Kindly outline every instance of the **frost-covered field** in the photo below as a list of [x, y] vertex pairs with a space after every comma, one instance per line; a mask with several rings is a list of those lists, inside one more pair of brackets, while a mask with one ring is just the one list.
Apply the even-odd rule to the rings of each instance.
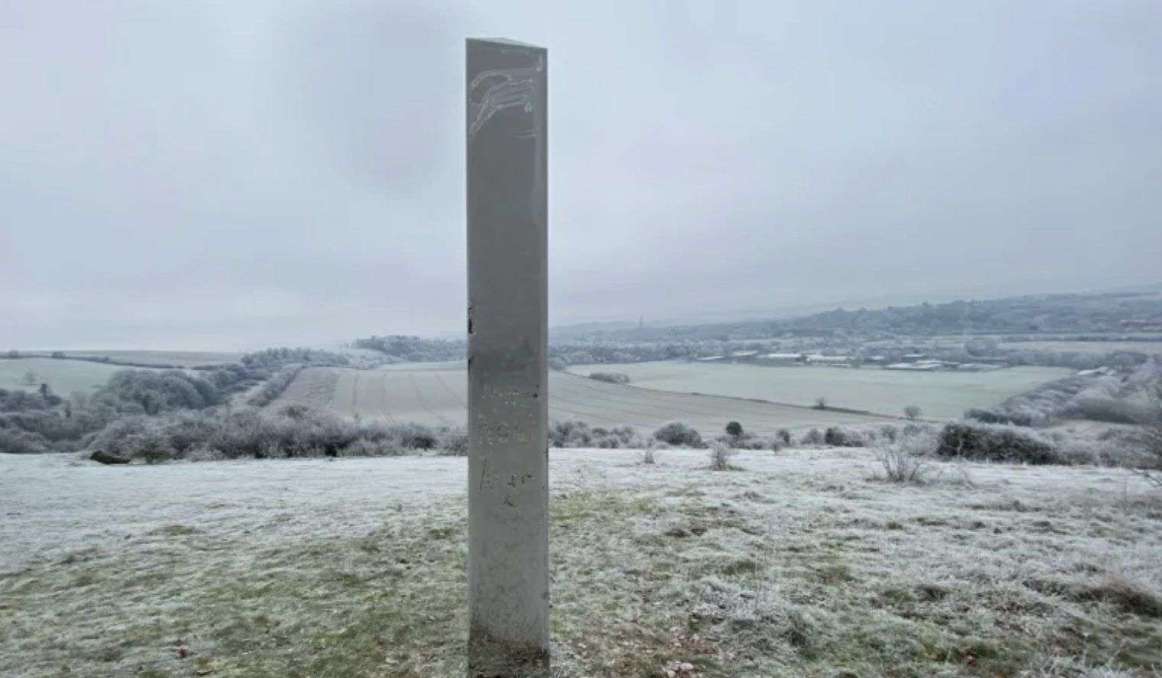
[[942, 419], [959, 418], [968, 408], [991, 407], [1010, 397], [1031, 390], [1039, 385], [1074, 374], [1072, 370], [1048, 367], [1018, 367], [979, 372], [934, 371], [930, 372], [887, 370], [872, 366], [857, 369], [815, 366], [758, 367], [746, 364], [715, 364], [679, 361], [658, 361], [641, 363], [570, 366], [569, 371], [583, 376], [595, 371], [620, 372], [630, 375], [632, 384], [645, 388], [687, 393], [691, 392], [743, 398], [755, 398], [807, 407], [822, 397], [829, 405], [897, 416], [909, 405], [920, 406], [927, 418]]
[[[35, 390], [43, 383], [47, 383], [52, 390], [59, 395], [67, 396], [75, 392], [88, 394], [106, 384], [113, 374], [128, 368], [124, 365], [66, 358], [54, 359], [45, 354], [14, 359], [0, 359], [0, 388], [11, 390]], [[224, 364], [238, 360], [242, 354], [212, 352], [142, 351], [68, 351], [70, 357], [107, 357], [114, 361], [134, 364], [136, 369], [151, 365], [169, 366], [174, 365], [192, 366], [201, 365]], [[25, 377], [31, 372], [34, 378], [29, 382]]]
[[[647, 433], [672, 420], [681, 420], [708, 435], [717, 435], [730, 420], [745, 421], [748, 431], [769, 436], [782, 427], [797, 429], [838, 425], [880, 424], [893, 421], [897, 411], [892, 418], [733, 398], [679, 393], [602, 382], [554, 370], [549, 376], [549, 416], [556, 420], [579, 420], [595, 426], [632, 426]], [[370, 370], [318, 367], [303, 370], [274, 404], [275, 408], [292, 403], [304, 404], [349, 416], [378, 419], [398, 423], [416, 422], [432, 426], [464, 426], [466, 413], [467, 377], [464, 361], [458, 362], [397, 365]]]
[[[660, 450], [652, 467], [632, 451], [554, 450], [552, 454], [553, 635], [556, 666], [566, 676], [649, 676], [686, 661], [702, 676], [1157, 675], [1149, 667], [1162, 667], [1162, 499], [1127, 473], [1109, 469], [939, 464], [927, 485], [898, 485], [875, 479], [879, 468], [870, 450], [823, 450], [739, 453], [734, 471], [710, 472], [705, 451]], [[0, 676], [463, 676], [465, 479], [464, 458], [412, 457], [364, 459], [217, 462], [105, 468], [62, 456], [0, 457]]]
[[141, 365], [161, 365], [166, 366], [175, 365], [191, 367], [193, 366], [225, 364], [236, 362], [242, 357], [243, 353], [212, 351], [175, 351], [153, 350], [83, 350], [79, 351], [66, 351], [69, 356], [94, 357], [107, 357], [113, 361], [133, 363]]
[[[0, 388], [8, 390], [37, 390], [42, 383], [47, 383], [54, 393], [66, 396], [75, 392], [88, 394], [105, 384], [114, 373], [125, 368], [118, 366], [85, 361], [59, 360], [47, 358], [0, 359]], [[30, 372], [33, 378], [26, 380]]]

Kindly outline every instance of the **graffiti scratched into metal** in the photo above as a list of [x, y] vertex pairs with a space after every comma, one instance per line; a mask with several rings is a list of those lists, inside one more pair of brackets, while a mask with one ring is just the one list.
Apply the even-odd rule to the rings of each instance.
[[[533, 112], [536, 99], [536, 75], [544, 70], [544, 61], [542, 56], [535, 66], [519, 68], [493, 69], [483, 71], [474, 77], [469, 86], [469, 94], [468, 99], [471, 121], [468, 132], [470, 142], [489, 120], [498, 113], [509, 108], [520, 107], [527, 113]], [[517, 136], [528, 136], [535, 135], [535, 127], [519, 130]]]

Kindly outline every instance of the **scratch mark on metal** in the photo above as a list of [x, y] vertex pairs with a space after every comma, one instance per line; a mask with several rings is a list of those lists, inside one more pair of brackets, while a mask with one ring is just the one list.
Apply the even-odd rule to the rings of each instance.
[[[470, 142], [479, 130], [495, 115], [501, 111], [509, 108], [520, 107], [527, 113], [531, 113], [535, 104], [536, 84], [536, 74], [544, 69], [544, 57], [540, 55], [536, 66], [521, 68], [483, 70], [470, 82], [468, 102], [472, 120], [468, 132]], [[517, 136], [524, 137], [535, 136], [536, 130], [522, 130]]]

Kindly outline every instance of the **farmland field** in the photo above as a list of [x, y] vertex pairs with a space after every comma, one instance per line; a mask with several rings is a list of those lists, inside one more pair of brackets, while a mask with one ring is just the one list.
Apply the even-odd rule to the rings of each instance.
[[236, 362], [241, 358], [242, 353], [194, 351], [115, 350], [106, 351], [96, 350], [66, 351], [69, 356], [90, 357], [107, 357], [114, 361], [133, 363], [144, 365], [156, 365], [190, 367], [205, 365], [215, 365]]
[[[68, 357], [57, 359], [48, 357], [49, 351], [36, 351], [26, 355], [36, 356], [0, 360], [0, 388], [12, 390], [33, 390], [45, 382], [57, 395], [68, 395], [74, 392], [89, 393], [104, 385], [115, 372], [126, 369], [145, 369], [152, 365], [165, 367], [174, 365], [184, 367], [224, 364], [238, 361], [242, 354], [221, 352], [127, 350], [115, 351], [66, 351]], [[116, 363], [100, 363], [89, 360], [71, 359], [76, 357], [88, 358], [107, 357]], [[33, 372], [34, 383], [25, 383], [28, 372]], [[131, 368], [116, 362], [135, 364]]]
[[930, 372], [924, 373], [865, 368], [860, 369], [817, 367], [762, 367], [732, 364], [712, 364], [666, 361], [662, 362], [571, 366], [569, 371], [583, 376], [597, 370], [628, 373], [634, 386], [664, 391], [762, 399], [792, 405], [809, 406], [822, 396], [830, 406], [869, 411], [887, 415], [899, 415], [909, 404], [921, 407], [926, 418], [944, 419], [959, 417], [968, 408], [992, 406], [1011, 396], [1028, 391], [1041, 384], [1068, 376], [1074, 372], [1065, 368], [1020, 367], [984, 372]]
[[[0, 388], [11, 390], [34, 390], [42, 383], [47, 383], [54, 393], [66, 396], [74, 392], [90, 393], [106, 383], [112, 374], [126, 368], [119, 366], [83, 361], [41, 358], [0, 359]], [[25, 383], [25, 376], [32, 372], [33, 383]]]
[[[888, 421], [885, 417], [826, 411], [733, 398], [674, 393], [599, 382], [570, 373], [550, 372], [550, 418], [559, 420], [578, 419], [597, 426], [629, 425], [649, 431], [670, 420], [681, 420], [705, 432], [719, 432], [732, 418], [744, 422], [748, 430], [766, 435], [780, 428], [796, 428], [842, 424], [862, 424]], [[337, 368], [309, 368], [304, 370], [272, 406], [294, 403], [306, 404], [344, 414], [396, 422], [416, 422], [434, 426], [464, 425], [466, 417], [466, 374], [463, 362], [400, 365], [372, 370]]]
[[999, 344], [1000, 348], [1007, 350], [1030, 350], [1086, 353], [1133, 352], [1152, 354], [1162, 354], [1162, 341], [1081, 341], [1048, 340], [1042, 341], [1004, 342]]
[[[1007, 340], [1005, 335], [975, 335], [976, 339], [991, 339], [997, 342], [1000, 349], [1004, 351], [1044, 351], [1101, 354], [1123, 351], [1150, 354], [1162, 354], [1162, 340], [1156, 335], [1143, 335], [1141, 339], [1133, 340], [1112, 339], [1099, 341], [1091, 340], [1072, 339], [1067, 335], [1057, 335], [1042, 339], [1018, 341]], [[963, 335], [936, 335], [926, 339], [912, 338], [909, 342], [916, 346], [937, 349], [957, 349], [964, 346], [966, 339]], [[881, 349], [890, 348], [896, 341], [868, 341], [865, 346], [872, 349]]]

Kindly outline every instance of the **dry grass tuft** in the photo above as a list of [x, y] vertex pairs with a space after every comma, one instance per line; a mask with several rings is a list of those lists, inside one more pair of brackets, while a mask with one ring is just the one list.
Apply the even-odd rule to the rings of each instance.
[[1083, 587], [1076, 592], [1076, 599], [1083, 601], [1092, 600], [1112, 603], [1125, 612], [1152, 618], [1162, 618], [1162, 597], [1138, 583], [1116, 574], [1111, 574], [1099, 582]]

